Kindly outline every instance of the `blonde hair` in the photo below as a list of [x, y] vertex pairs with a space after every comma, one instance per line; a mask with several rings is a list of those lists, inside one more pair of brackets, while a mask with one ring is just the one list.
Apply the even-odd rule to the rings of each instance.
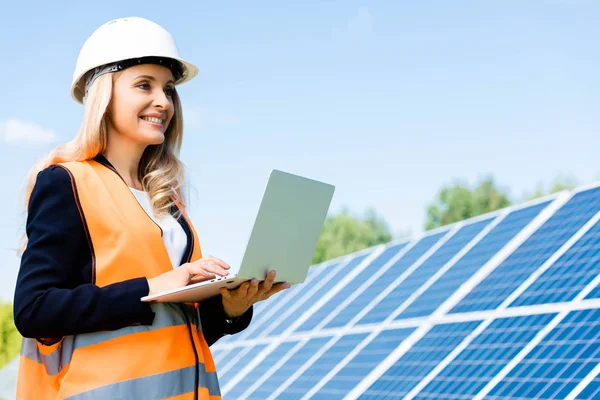
[[[140, 160], [138, 168], [138, 177], [144, 189], [149, 194], [150, 200], [157, 214], [164, 214], [177, 203], [182, 208], [175, 213], [176, 217], [185, 212], [186, 203], [183, 193], [183, 187], [185, 180], [185, 167], [178, 157], [181, 148], [183, 128], [182, 107], [175, 89], [172, 96], [174, 107], [174, 113], [166, 132], [164, 142], [159, 145], [148, 145]], [[92, 85], [84, 103], [84, 112], [82, 124], [76, 137], [72, 140], [53, 149], [50, 153], [35, 164], [27, 175], [24, 197], [25, 209], [28, 209], [30, 198], [39, 172], [50, 166], [70, 161], [82, 161], [89, 160], [106, 150], [108, 137], [107, 120], [107, 113], [112, 97], [114, 73], [108, 73], [97, 78]], [[26, 231], [20, 239], [18, 254], [22, 255], [27, 245]]]

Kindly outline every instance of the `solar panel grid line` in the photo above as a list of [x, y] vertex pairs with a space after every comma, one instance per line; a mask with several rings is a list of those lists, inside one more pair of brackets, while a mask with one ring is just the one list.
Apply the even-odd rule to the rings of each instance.
[[[488, 318], [496, 319], [550, 313], [558, 313], [564, 311], [582, 310], [600, 308], [600, 299], [582, 299], [584, 300], [555, 303], [540, 304], [517, 307], [511, 307], [500, 309], [442, 315], [435, 318], [428, 318], [433, 324], [448, 323], [463, 322], [475, 320], [484, 320]], [[417, 319], [410, 321], [406, 320], [404, 324], [397, 325], [398, 320], [388, 324], [391, 327], [410, 327], [421, 322]]]
[[475, 330], [465, 337], [461, 343], [452, 351], [427, 375], [403, 398], [406, 400], [412, 399], [424, 388], [449, 364], [478, 336], [493, 322], [495, 318], [490, 318], [483, 321]]
[[393, 320], [405, 310], [423, 293], [428, 289], [454, 265], [459, 260], [467, 253], [478, 243], [496, 226], [506, 217], [507, 213], [502, 213], [488, 223], [484, 229], [480, 232], [459, 251], [446, 263], [439, 269], [424, 283], [416, 290], [394, 311], [386, 318], [385, 323]]
[[600, 210], [587, 222], [553, 254], [516, 289], [504, 302], [509, 305], [514, 303], [515, 300], [520, 296], [543, 274], [574, 245], [591, 229], [600, 221]]
[[[329, 297], [325, 295], [307, 311], [303, 314], [304, 318], [300, 317], [280, 335], [273, 337], [272, 343], [255, 358], [251, 363], [244, 367], [228, 382], [223, 386], [222, 391], [225, 394], [234, 387], [265, 358], [282, 343], [291, 332], [304, 321], [310, 311], [323, 305]], [[354, 269], [363, 267], [367, 265], [378, 255], [382, 252], [385, 247], [384, 244], [373, 248], [354, 253], [343, 258], [343, 260], [331, 275], [335, 274], [342, 269], [356, 258], [371, 251], [371, 253]], [[295, 309], [307, 300], [323, 286], [329, 282], [327, 278], [314, 285], [296, 304], [296, 307], [290, 307], [287, 311], [280, 319], [285, 320]], [[331, 292], [338, 290], [342, 287], [341, 282], [333, 288]], [[273, 326], [260, 336], [267, 336], [270, 331], [275, 328]]]
[[414, 240], [405, 246], [382, 267], [342, 302], [312, 330], [321, 330], [325, 326], [336, 316], [338, 312], [344, 308], [364, 292], [368, 287], [385, 273], [416, 244], [420, 240]]
[[497, 267], [518, 248], [549, 219], [554, 215], [556, 211], [562, 207], [571, 197], [568, 192], [562, 192], [524, 228], [516, 235], [497, 253], [490, 259], [474, 274], [465, 282], [449, 297], [438, 308], [432, 315], [446, 314], [451, 310], [459, 303]]
[[[235, 340], [242, 340], [247, 338], [252, 335], [255, 331], [259, 330], [266, 321], [283, 307], [296, 295], [296, 290], [289, 289], [280, 294], [284, 295], [279, 298], [279, 294], [268, 300], [270, 305], [268, 310], [264, 310], [256, 319], [257, 314], [253, 314], [253, 320], [255, 319], [247, 329], [235, 336]], [[318, 267], [311, 267], [315, 269], [314, 276], [311, 274], [304, 284], [311, 282], [326, 271], [327, 265], [335, 264], [334, 260], [330, 262], [323, 263]]]
[[588, 386], [590, 384], [600, 375], [600, 363], [598, 363], [586, 377], [582, 379], [579, 383], [565, 398], [565, 400], [573, 400], [581, 398], [578, 397]]
[[[228, 349], [212, 349], [211, 347], [211, 351], [213, 358], [213, 362], [214, 360], [215, 364], [220, 363], [221, 360], [225, 359], [225, 358], [233, 349], [234, 348]], [[214, 350], [220, 350], [218, 354], [215, 356], [214, 352], [216, 351]]]
[[264, 327], [261, 333], [256, 337], [266, 337], [283, 321], [317, 292], [327, 285], [332, 278], [342, 270], [356, 258], [361, 256], [361, 254], [358, 255], [352, 254], [345, 257], [342, 261], [329, 271], [322, 277], [310, 286], [306, 286], [298, 287], [298, 291], [297, 295], [293, 297], [294, 301], [294, 304], [290, 304], [279, 317], [276, 323], [272, 324], [268, 327]]
[[351, 281], [375, 260], [385, 251], [386, 247], [384, 244], [373, 248], [373, 251], [363, 261], [347, 274], [331, 288], [324, 292], [318, 300], [307, 310], [290, 326], [282, 333], [282, 336], [288, 336], [292, 333], [308, 319], [314, 312], [322, 307], [347, 285]]
[[418, 259], [380, 293], [348, 322], [347, 326], [352, 326], [356, 324], [382, 300], [386, 298], [390, 292], [391, 292], [403, 282], [441, 247], [459, 231], [462, 225], [461, 223], [454, 225], [454, 228], [450, 230], [430, 248]]
[[[287, 290], [288, 294], [283, 298], [273, 297], [274, 305], [256, 324], [252, 324], [238, 336], [238, 340], [248, 339], [254, 335], [257, 331], [261, 331], [264, 327], [264, 324], [269, 323], [276, 314], [289, 303], [293, 301], [299, 296], [302, 296], [302, 292], [305, 285], [310, 285], [318, 279], [326, 279], [330, 275], [332, 276], [348, 262], [348, 257], [359, 256], [363, 253], [372, 250], [372, 248], [368, 249], [364, 249], [358, 252], [343, 256], [323, 262], [317, 267], [311, 267], [316, 268], [315, 273], [309, 275], [307, 279], [304, 283], [293, 286]], [[262, 337], [262, 334], [257, 335]]]
[[[600, 309], [587, 310], [570, 312], [541, 342], [494, 387], [487, 397], [493, 399], [531, 398], [533, 396], [537, 399], [564, 399], [589, 372], [597, 365], [600, 358], [600, 327], [597, 323], [600, 319]], [[590, 396], [595, 391], [597, 382], [593, 382], [593, 387], [587, 388], [584, 395], [579, 397], [590, 399], [598, 399]]]
[[[552, 313], [558, 313], [564, 311], [582, 310], [600, 308], [600, 299], [581, 299], [583, 300], [556, 303], [538, 304], [519, 307], [512, 307], [500, 309], [441, 315], [435, 317], [420, 317], [409, 319], [389, 321], [385, 323], [383, 329], [387, 330], [392, 329], [415, 328], [421, 325], [424, 321], [428, 321], [434, 324], [445, 324], [485, 320], [489, 318], [494, 319], [534, 315]], [[376, 324], [348, 326], [340, 328], [317, 331], [295, 332], [286, 337], [286, 340], [293, 341], [299, 341], [325, 337], [332, 337], [338, 335], [342, 335], [370, 333], [382, 324]], [[237, 348], [270, 343], [272, 338], [264, 338], [245, 342], [242, 344], [236, 343]]]
[[[526, 357], [529, 352], [539, 344], [546, 336], [553, 329], [573, 310], [567, 308], [562, 311], [543, 329], [537, 334], [531, 342], [524, 348], [498, 373], [494, 377], [477, 395], [473, 400], [480, 400], [487, 396], [494, 387], [520, 362]], [[573, 302], [565, 303], [568, 307], [569, 304], [578, 302], [584, 299], [590, 291], [592, 291], [600, 282], [600, 274], [595, 279], [586, 286], [576, 297]], [[500, 306], [506, 309], [507, 302], [506, 301]]]
[[[237, 340], [244, 340], [249, 338], [257, 331], [263, 328], [264, 324], [269, 322], [276, 313], [289, 302], [296, 298], [296, 296], [301, 296], [300, 292], [303, 290], [304, 285], [308, 285], [317, 279], [326, 279], [330, 275], [335, 275], [339, 269], [344, 267], [338, 264], [346, 264], [349, 256], [352, 259], [359, 257], [365, 253], [371, 252], [378, 246], [373, 247], [361, 250], [348, 255], [340, 256], [312, 266], [310, 270], [315, 269], [315, 273], [309, 275], [306, 281], [301, 284], [295, 285], [290, 289], [284, 292], [285, 296], [281, 298], [273, 297], [274, 305], [257, 323], [253, 322], [246, 330], [235, 336]], [[340, 268], [331, 268], [332, 265]]]
[[[374, 330], [350, 352], [327, 374], [302, 397], [302, 400], [306, 400], [311, 398], [315, 394], [324, 386], [343, 368], [357, 355], [375, 339], [383, 330], [383, 324], [377, 324]], [[423, 326], [419, 327], [411, 335], [402, 342], [401, 346], [416, 334], [419, 329], [424, 330]], [[415, 341], [417, 341], [420, 337], [408, 344], [408, 349]], [[349, 399], [348, 394], [344, 399]], [[377, 367], [380, 368], [382, 363]], [[427, 329], [431, 327], [427, 325]]]
[[245, 356], [252, 348], [253, 347], [245, 347], [238, 353], [236, 357], [232, 357], [222, 366], [217, 370], [218, 374], [222, 376], [228, 372], [234, 365], [236, 365], [237, 360], [238, 360]]
[[240, 400], [244, 400], [258, 388], [276, 371], [284, 364], [300, 349], [309, 341], [305, 340], [300, 342], [299, 342], [291, 349], [279, 360], [269, 369], [251, 385], [248, 388], [245, 392], [243, 392], [239, 398]]
[[285, 381], [282, 384], [272, 395], [267, 398], [267, 400], [272, 400], [277, 399], [279, 395], [285, 391], [298, 377], [302, 376], [307, 369], [311, 366], [336, 343], [342, 336], [341, 334], [338, 334], [329, 341], [310, 358], [291, 376]]
[[395, 262], [414, 246], [414, 243], [401, 242], [397, 244], [391, 245], [385, 244], [381, 252], [370, 262], [360, 269], [356, 269], [346, 284], [344, 284], [344, 291], [338, 291], [331, 298], [328, 306], [332, 306], [335, 308], [323, 307], [317, 310], [301, 325], [295, 330], [298, 332], [304, 332], [308, 331], [319, 330], [338, 314], [345, 306], [355, 299], [361, 294], [364, 287], [367, 287], [393, 266]]
[[[367, 375], [345, 396], [344, 400], [355, 400], [369, 387], [378, 379], [401, 357], [416, 343], [428, 333], [434, 325], [428, 321], [424, 321], [417, 329], [398, 346], [374, 369]], [[371, 342], [382, 329], [380, 328], [362, 342]], [[316, 393], [320, 387], [315, 387], [311, 392]], [[365, 347], [369, 343], [365, 343], [360, 350]], [[383, 326], [383, 324], [379, 324], [379, 326]], [[346, 363], [352, 359], [350, 358]], [[343, 365], [338, 370], [343, 367]]]
[[482, 282], [469, 293], [451, 312], [469, 311], [487, 309], [492, 309], [500, 305], [504, 299], [517, 289], [522, 283], [572, 236], [600, 209], [600, 187], [589, 191], [577, 193], [565, 204], [541, 227], [522, 245], [517, 249]]

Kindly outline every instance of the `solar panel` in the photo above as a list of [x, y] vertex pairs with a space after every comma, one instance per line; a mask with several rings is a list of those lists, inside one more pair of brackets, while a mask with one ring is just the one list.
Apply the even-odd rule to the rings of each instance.
[[374, 299], [381, 294], [384, 289], [392, 282], [396, 280], [402, 280], [410, 268], [442, 238], [448, 231], [442, 231], [424, 237], [417, 242], [393, 264], [381, 272], [380, 279], [375, 279], [362, 291], [360, 296], [356, 297], [353, 301], [335, 315], [327, 324], [324, 328], [334, 328], [343, 326], [348, 323]]
[[219, 341], [210, 348], [214, 351], [223, 399], [593, 399], [600, 397], [600, 186], [590, 186], [520, 205], [422, 234], [408, 242], [393, 242], [313, 266], [306, 284], [296, 286], [257, 307], [252, 325], [244, 332]]
[[498, 319], [494, 321], [482, 332], [462, 351], [424, 388], [417, 393], [414, 399], [473, 399], [489, 380], [493, 377], [521, 350], [552, 320], [553, 314], [543, 314], [539, 315]]
[[570, 301], [600, 273], [600, 227], [600, 223], [597, 223], [587, 232], [557, 261], [548, 269], [522, 294], [510, 306], [519, 306], [559, 302]]
[[407, 395], [425, 376], [470, 333], [476, 328], [480, 321], [468, 322], [435, 325], [422, 339], [416, 343], [392, 366], [359, 397], [362, 399], [376, 399], [390, 396], [399, 397]]
[[538, 268], [588, 221], [600, 208], [600, 187], [592, 190], [578, 193], [561, 208], [502, 264], [498, 267], [479, 285], [474, 288], [451, 312], [462, 312], [495, 309], [507, 297], [532, 273]]
[[587, 376], [600, 360], [600, 309], [572, 311], [530, 351], [519, 364], [513, 367], [509, 373], [489, 392], [489, 398], [496, 399], [535, 398], [544, 399], [561, 399], [566, 397], [582, 379]]

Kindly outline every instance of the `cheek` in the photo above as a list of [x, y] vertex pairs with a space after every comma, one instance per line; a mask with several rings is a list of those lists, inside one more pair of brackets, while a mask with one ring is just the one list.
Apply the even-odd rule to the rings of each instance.
[[137, 131], [140, 121], [139, 122], [138, 112], [129, 104], [124, 104], [116, 100], [110, 108], [110, 117], [111, 125], [120, 133], [126, 135], [133, 134]]

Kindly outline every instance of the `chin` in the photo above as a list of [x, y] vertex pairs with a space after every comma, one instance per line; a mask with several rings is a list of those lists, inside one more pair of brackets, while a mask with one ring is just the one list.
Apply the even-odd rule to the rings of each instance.
[[159, 145], [163, 143], [165, 139], [165, 138], [164, 134], [157, 135], [156, 133], [152, 133], [154, 134], [143, 135], [145, 136], [141, 139], [148, 145]]

